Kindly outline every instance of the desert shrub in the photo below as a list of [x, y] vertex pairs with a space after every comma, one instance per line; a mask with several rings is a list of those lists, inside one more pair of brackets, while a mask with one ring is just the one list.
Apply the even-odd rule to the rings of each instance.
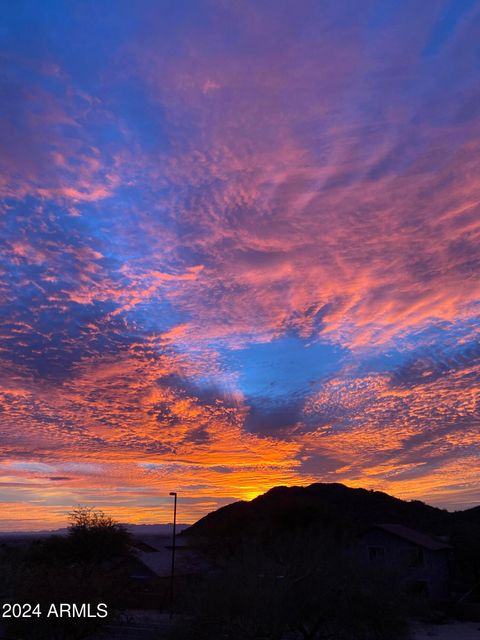
[[[129, 583], [129, 573], [126, 561], [133, 553], [128, 532], [123, 526], [101, 512], [85, 508], [77, 508], [70, 515], [70, 527], [66, 536], [54, 536], [32, 543], [21, 550], [4, 554], [3, 563], [5, 571], [4, 591], [7, 599], [17, 602], [38, 603], [43, 615], [39, 618], [10, 620], [6, 630], [12, 638], [27, 638], [31, 640], [78, 640], [85, 638], [111, 618]], [[95, 613], [99, 603], [108, 604], [109, 618], [91, 618], [45, 617], [52, 603], [58, 608], [60, 603], [90, 604], [91, 613]]]

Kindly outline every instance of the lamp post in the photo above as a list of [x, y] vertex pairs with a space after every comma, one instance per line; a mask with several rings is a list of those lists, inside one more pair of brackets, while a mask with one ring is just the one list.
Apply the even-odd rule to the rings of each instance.
[[177, 492], [170, 492], [169, 495], [174, 497], [174, 515], [173, 522], [172, 545], [171, 567], [170, 584], [170, 612], [169, 616], [171, 620], [173, 616], [174, 589], [174, 579], [175, 559], [176, 537], [176, 522], [177, 500]]

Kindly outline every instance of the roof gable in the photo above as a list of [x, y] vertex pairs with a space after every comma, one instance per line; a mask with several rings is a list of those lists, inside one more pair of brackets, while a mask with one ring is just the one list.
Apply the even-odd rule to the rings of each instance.
[[453, 549], [451, 545], [443, 541], [400, 524], [377, 524], [369, 529], [379, 529], [390, 534], [408, 541], [429, 550], [434, 551]]

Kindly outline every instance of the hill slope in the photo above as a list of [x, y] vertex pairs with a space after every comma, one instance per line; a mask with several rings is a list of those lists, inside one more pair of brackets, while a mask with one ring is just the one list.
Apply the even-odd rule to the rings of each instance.
[[221, 508], [209, 514], [184, 531], [185, 535], [197, 537], [231, 539], [242, 537], [269, 537], [283, 532], [302, 531], [309, 529], [319, 529], [354, 534], [375, 523], [400, 523], [431, 534], [444, 535], [451, 534], [457, 527], [480, 522], [480, 508], [474, 508], [464, 512], [450, 513], [418, 501], [404, 501], [382, 492], [347, 487], [341, 484], [324, 484], [318, 483], [305, 487], [276, 487], [250, 501], [240, 501]]

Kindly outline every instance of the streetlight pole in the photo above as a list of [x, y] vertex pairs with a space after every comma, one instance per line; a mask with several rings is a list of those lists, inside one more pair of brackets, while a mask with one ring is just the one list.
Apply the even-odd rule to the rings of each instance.
[[177, 501], [177, 493], [171, 491], [169, 495], [174, 497], [174, 517], [173, 522], [172, 545], [171, 567], [170, 584], [170, 612], [169, 616], [171, 620], [173, 616], [174, 589], [174, 580], [175, 560], [176, 538], [176, 523]]

